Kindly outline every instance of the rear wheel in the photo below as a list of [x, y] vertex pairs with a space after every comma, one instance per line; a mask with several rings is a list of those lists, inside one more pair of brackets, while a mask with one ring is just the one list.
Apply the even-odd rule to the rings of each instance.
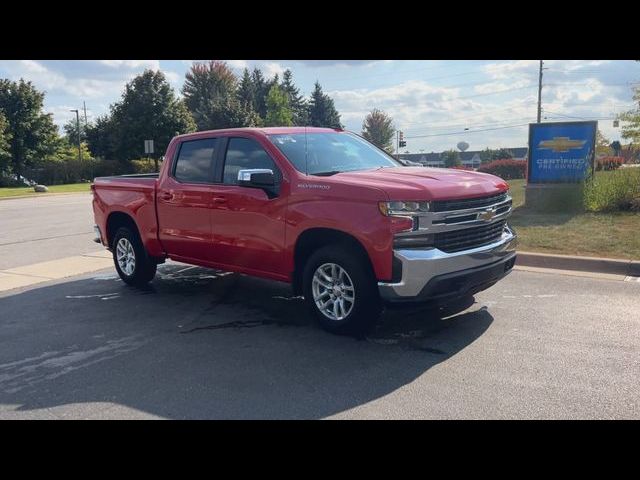
[[303, 288], [305, 300], [322, 328], [333, 333], [360, 335], [366, 333], [378, 320], [381, 309], [381, 304], [374, 275], [368, 263], [367, 259], [348, 246], [332, 245], [317, 250], [308, 260], [303, 273]]
[[120, 277], [125, 283], [135, 286], [143, 286], [152, 280], [156, 274], [157, 263], [148, 257], [140, 238], [138, 234], [127, 227], [121, 227], [117, 231], [114, 237], [112, 249], [115, 267]]

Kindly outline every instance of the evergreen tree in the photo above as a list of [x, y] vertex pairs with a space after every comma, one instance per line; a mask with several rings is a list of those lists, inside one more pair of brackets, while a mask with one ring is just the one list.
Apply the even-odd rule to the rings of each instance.
[[254, 90], [255, 94], [255, 101], [253, 108], [258, 114], [262, 118], [266, 118], [266, 97], [268, 93], [267, 84], [262, 73], [258, 68], [254, 68], [254, 69], [251, 75]]
[[0, 112], [5, 118], [5, 131], [4, 136], [9, 142], [10, 163], [12, 172], [20, 178], [25, 168], [33, 166], [55, 151], [58, 138], [57, 129], [52, 120], [52, 115], [43, 112], [44, 92], [37, 91], [31, 82], [27, 82], [22, 79], [16, 82], [6, 79], [0, 79]]
[[308, 108], [305, 100], [299, 92], [299, 89], [294, 85], [291, 70], [287, 69], [283, 75], [283, 80], [281, 86], [288, 98], [292, 116], [293, 125], [304, 126], [308, 124]]
[[283, 91], [277, 83], [272, 85], [267, 96], [266, 103], [267, 113], [264, 122], [266, 126], [289, 126], [293, 125], [292, 116], [288, 98], [284, 91]]
[[311, 126], [333, 128], [342, 128], [340, 121], [340, 116], [335, 108], [333, 100], [328, 95], [324, 94], [320, 85], [316, 80], [309, 104], [309, 122]]
[[244, 68], [243, 75], [238, 88], [237, 95], [238, 100], [241, 105], [245, 107], [248, 106], [254, 109], [256, 102], [256, 94], [252, 78], [247, 68]]

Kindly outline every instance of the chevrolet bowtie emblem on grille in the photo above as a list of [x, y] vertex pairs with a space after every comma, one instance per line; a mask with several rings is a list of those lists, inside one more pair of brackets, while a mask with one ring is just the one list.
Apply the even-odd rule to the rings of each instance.
[[485, 220], [483, 221], [488, 221], [495, 217], [496, 214], [494, 209], [489, 209], [479, 214], [478, 215], [478, 219]]
[[545, 140], [540, 142], [538, 146], [539, 149], [549, 149], [555, 152], [567, 152], [571, 149], [579, 149], [583, 147], [587, 140], [573, 140], [568, 137], [554, 137], [553, 140]]

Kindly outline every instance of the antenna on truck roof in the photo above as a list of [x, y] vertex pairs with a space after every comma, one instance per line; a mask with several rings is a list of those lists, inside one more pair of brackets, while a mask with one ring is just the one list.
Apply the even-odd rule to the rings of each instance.
[[305, 173], [308, 177], [308, 152], [307, 133], [307, 128], [306, 124], [304, 128], [305, 138]]

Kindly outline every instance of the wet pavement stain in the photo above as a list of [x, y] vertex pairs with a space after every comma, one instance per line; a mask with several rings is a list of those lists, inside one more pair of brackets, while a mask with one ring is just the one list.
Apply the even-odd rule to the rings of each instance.
[[[181, 296], [209, 296], [209, 300], [196, 315], [185, 324], [177, 325], [180, 334], [208, 331], [249, 329], [272, 326], [285, 327], [305, 327], [320, 329], [301, 296], [293, 295], [290, 285], [235, 273], [219, 271], [195, 266], [189, 267], [169, 263], [159, 267], [157, 278], [145, 288], [135, 289], [124, 286], [120, 294], [94, 295], [102, 299], [120, 299], [130, 296], [142, 295]], [[364, 341], [375, 345], [423, 352], [430, 355], [445, 356], [450, 354], [438, 343], [438, 338], [450, 325], [447, 319], [468, 310], [475, 304], [473, 297], [467, 297], [452, 305], [445, 307], [428, 306], [423, 304], [386, 308], [379, 322], [371, 331], [352, 337], [357, 341]], [[229, 309], [246, 318], [229, 322], [215, 322], [217, 318], [224, 317]], [[66, 298], [81, 298], [71, 296]]]

